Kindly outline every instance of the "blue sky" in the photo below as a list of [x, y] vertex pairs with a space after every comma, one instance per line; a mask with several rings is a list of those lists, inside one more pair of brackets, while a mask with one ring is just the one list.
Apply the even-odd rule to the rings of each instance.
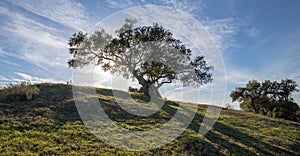
[[[262, 0], [246, 0], [242, 1], [232, 0], [202, 0], [192, 1], [186, 0], [182, 1], [170, 0], [145, 1], [143, 0], [126, 0], [121, 2], [108, 0], [106, 1], [86, 1], [64, 0], [54, 1], [38, 0], [17, 0], [13, 1], [1, 0], [0, 6], [0, 84], [4, 85], [8, 82], [14, 81], [29, 80], [33, 82], [65, 82], [72, 79], [72, 70], [68, 68], [66, 62], [71, 56], [68, 54], [67, 43], [68, 38], [75, 32], [80, 30], [88, 32], [100, 21], [112, 14], [127, 8], [146, 5], [153, 5], [166, 6], [177, 9], [189, 14], [202, 23], [204, 27], [210, 34], [215, 41], [220, 50], [225, 64], [227, 85], [227, 92], [225, 96], [225, 103], [230, 103], [229, 93], [236, 87], [245, 85], [251, 79], [264, 80], [268, 79], [273, 80], [278, 80], [286, 78], [293, 78], [300, 86], [300, 20], [299, 16], [300, 12], [300, 1], [296, 0], [285, 1], [279, 0], [270, 1]], [[298, 93], [293, 96], [297, 102], [300, 103], [300, 94]], [[99, 80], [103, 79], [100, 73]], [[110, 78], [106, 74], [105, 78]]]

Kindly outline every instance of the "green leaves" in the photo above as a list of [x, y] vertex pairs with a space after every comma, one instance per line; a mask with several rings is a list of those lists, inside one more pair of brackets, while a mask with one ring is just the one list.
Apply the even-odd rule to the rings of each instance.
[[260, 113], [264, 115], [267, 115], [275, 117], [279, 117], [292, 120], [300, 121], [300, 118], [297, 119], [297, 111], [299, 108], [297, 104], [296, 104], [291, 96], [294, 93], [299, 91], [298, 87], [295, 81], [290, 79], [285, 79], [280, 82], [267, 80], [263, 82], [259, 82], [255, 80], [252, 80], [247, 83], [245, 87], [240, 87], [238, 88], [230, 94], [232, 101], [239, 101], [241, 106], [244, 110], [253, 111], [256, 113]]
[[[75, 33], [69, 40], [70, 52], [74, 57], [68, 61], [69, 66], [74, 68], [79, 67], [83, 67], [91, 63], [98, 65], [101, 65], [104, 71], [109, 71], [114, 74], [119, 74], [126, 78], [136, 78], [142, 86], [151, 86], [157, 89], [165, 83], [171, 83], [175, 80], [179, 80], [183, 82], [185, 86], [191, 85], [194, 86], [198, 86], [212, 81], [212, 74], [210, 71], [214, 68], [207, 65], [204, 56], [197, 56], [193, 59], [191, 59], [191, 50], [186, 47], [180, 40], [174, 38], [172, 33], [170, 31], [155, 23], [149, 26], [145, 26], [133, 27], [137, 23], [137, 19], [126, 19], [124, 24], [120, 29], [116, 30], [116, 37], [112, 37], [112, 35], [108, 34], [103, 30], [94, 32], [95, 33], [89, 36], [81, 32]], [[147, 85], [143, 84], [147, 81]]]

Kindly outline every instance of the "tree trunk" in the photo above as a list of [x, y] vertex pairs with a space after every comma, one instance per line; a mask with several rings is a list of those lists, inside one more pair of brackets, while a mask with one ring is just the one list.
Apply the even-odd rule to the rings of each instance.
[[159, 93], [158, 88], [153, 85], [150, 87], [150, 91], [148, 92], [150, 92], [150, 96], [153, 97], [158, 98], [162, 98], [161, 94]]
[[151, 82], [146, 82], [142, 84], [143, 90], [144, 95], [152, 98], [162, 98], [160, 92], [159, 94], [158, 88], [154, 86]]
[[158, 90], [159, 87], [155, 87], [153, 83], [149, 81], [146, 81], [143, 77], [142, 75], [138, 75], [137, 71], [135, 70], [133, 71], [132, 72], [135, 78], [137, 78], [138, 82], [142, 85], [144, 95], [152, 98], [162, 98]]
[[258, 114], [259, 112], [259, 111], [255, 104], [255, 99], [251, 98], [250, 101], [251, 99], [251, 103], [250, 104], [252, 108], [254, 113]]

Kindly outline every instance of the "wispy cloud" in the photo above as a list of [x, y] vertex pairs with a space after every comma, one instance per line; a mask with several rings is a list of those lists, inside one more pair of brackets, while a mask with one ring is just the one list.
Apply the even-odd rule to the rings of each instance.
[[42, 83], [46, 82], [57, 83], [67, 83], [61, 80], [57, 80], [52, 78], [43, 78], [35, 76], [30, 75], [25, 73], [19, 72], [15, 72], [13, 76], [12, 74], [9, 78], [2, 75], [0, 75], [0, 88], [4, 87], [9, 83], [15, 83], [24, 81], [28, 81], [32, 83]]
[[205, 9], [205, 4], [200, 0], [195, 1], [187, 0], [160, 0], [153, 2], [148, 1], [144, 0], [126, 0], [119, 2], [121, 1], [115, 0], [106, 0], [106, 1], [109, 5], [109, 7], [114, 8], [119, 8], [123, 9], [126, 8], [139, 6], [144, 5], [159, 5], [166, 6], [181, 10], [185, 12], [195, 14], [200, 12], [204, 7]]
[[258, 34], [259, 33], [258, 29], [254, 28], [249, 28], [251, 29], [247, 29], [246, 31], [249, 37], [251, 37], [255, 38]]
[[6, 77], [2, 75], [0, 75], [0, 89], [4, 87], [5, 87], [5, 86], [7, 83], [8, 82], [11, 80]]
[[[47, 68], [47, 66], [53, 67], [56, 66], [66, 66], [67, 54], [67, 49], [66, 38], [60, 35], [59, 36], [60, 31], [54, 28], [41, 23], [31, 18], [25, 16], [20, 13], [10, 10], [6, 8], [0, 7], [0, 11], [2, 15], [7, 21], [0, 26], [3, 36], [10, 40], [9, 44], [16, 47], [16, 51], [14, 53], [2, 52], [2, 54], [8, 56], [17, 58], [37, 65], [41, 67]], [[18, 43], [17, 46], [11, 43]]]
[[205, 8], [205, 4], [202, 1], [202, 0], [193, 1], [189, 0], [160, 0], [160, 2], [164, 5], [172, 7], [176, 9], [178, 9], [188, 13], [195, 14], [200, 12]]
[[68, 27], [72, 28], [76, 30], [84, 30], [88, 27], [88, 23], [87, 18], [88, 20], [88, 15], [85, 10], [85, 7], [80, 3], [76, 2], [72, 0], [39, 0], [38, 2], [34, 0], [14, 0], [16, 1], [11, 1], [15, 4], [32, 12], [36, 14], [52, 20], [62, 24]]
[[0, 81], [8, 81], [9, 79], [2, 75], [0, 75]]
[[3, 51], [2, 47], [0, 47], [0, 62], [1, 62], [11, 65], [15, 66], [20, 67], [20, 65], [14, 62], [8, 60], [7, 57], [7, 56], [11, 57], [15, 57], [15, 55], [7, 52]]
[[126, 0], [122, 1], [114, 0], [106, 0], [107, 4], [108, 2], [109, 7], [114, 8], [127, 8], [141, 5], [146, 2], [143, 1], [141, 0]]
[[5, 64], [13, 65], [18, 67], [22, 67], [18, 64], [13, 62], [0, 58], [0, 62], [7, 63]]
[[59, 81], [52, 78], [42, 78], [30, 75], [25, 73], [15, 72], [16, 75], [20, 77], [18, 78], [14, 78], [11, 80], [16, 80], [21, 81], [19, 80], [26, 81], [30, 81], [32, 83], [40, 83], [45, 82], [60, 83], [66, 83], [63, 81]]
[[234, 86], [242, 85], [246, 84], [249, 80], [253, 79], [260, 80], [260, 78], [259, 78], [254, 74], [248, 71], [244, 70], [243, 70], [229, 69], [231, 70], [227, 70], [226, 77], [227, 83], [231, 85], [236, 85]]
[[7, 56], [11, 56], [11, 54], [7, 52], [4, 51], [2, 47], [0, 47], [0, 57]]
[[[234, 47], [238, 46], [235, 40], [235, 35], [236, 35], [240, 32], [241, 28], [244, 24], [244, 22], [240, 19], [232, 17], [226, 17], [228, 18], [212, 19], [210, 18], [198, 19], [204, 26], [210, 34], [215, 41], [217, 45], [222, 51], [230, 47]], [[203, 9], [207, 7], [206, 6], [204, 2], [200, 0], [199, 1], [195, 1], [183, 0], [184, 1], [176, 0], [160, 0], [161, 4], [163, 5], [178, 9], [190, 14], [195, 17], [202, 13]]]
[[240, 31], [240, 30], [243, 25], [243, 24], [242, 20], [231, 17], [230, 18], [216, 19], [207, 19], [203, 21], [202, 21], [204, 26], [212, 36], [213, 38], [216, 42], [218, 47], [222, 50], [226, 49], [230, 47], [233, 47], [240, 46], [236, 44], [235, 37]]
[[25, 16], [20, 13], [14, 12], [2, 7], [0, 7], [0, 11], [2, 15], [6, 17], [7, 21], [2, 27], [1, 25], [1, 29], [7, 32], [6, 35], [16, 36], [18, 38], [22, 38], [31, 41], [37, 42], [51, 46], [58, 47], [66, 47], [66, 45], [63, 40], [63, 39], [58, 36], [57, 35], [57, 30], [51, 27], [49, 27], [43, 24], [33, 20]]
[[[235, 35], [236, 35], [240, 32], [241, 28], [244, 24], [244, 23], [241, 19], [230, 17], [226, 18], [214, 19], [207, 18], [198, 20], [202, 23], [215, 41], [220, 49], [224, 50], [230, 47], [234, 47], [239, 46], [236, 42], [235, 39]], [[176, 9], [180, 10], [189, 14], [194, 17], [199, 16], [203, 10], [206, 6], [205, 3], [200, 0], [199, 1], [179, 0], [159, 0], [159, 5], [163, 6], [167, 6]], [[126, 2], [120, 3], [119, 1], [111, 0], [107, 0], [107, 3], [109, 3], [111, 7], [116, 8], [122, 8], [122, 9], [131, 7], [144, 5], [149, 4], [154, 4], [156, 3], [150, 2], [145, 2], [141, 0], [127, 0]], [[255, 35], [255, 33], [254, 28], [251, 33], [251, 35]], [[159, 17], [163, 18], [162, 16]]]

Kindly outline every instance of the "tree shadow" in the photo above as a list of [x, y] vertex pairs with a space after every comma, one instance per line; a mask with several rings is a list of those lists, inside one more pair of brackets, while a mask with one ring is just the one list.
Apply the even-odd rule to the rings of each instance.
[[[264, 142], [258, 139], [238, 130], [231, 127], [227, 126], [222, 123], [217, 121], [211, 130], [203, 136], [210, 141], [204, 141], [205, 147], [217, 151], [218, 155], [228, 154], [247, 155], [255, 155], [259, 154], [266, 155], [275, 155], [279, 153], [286, 155], [295, 155], [291, 152]], [[165, 104], [161, 108], [161, 110], [167, 113], [169, 117], [161, 118], [160, 114], [156, 113], [146, 117], [139, 116], [128, 113], [116, 104], [114, 104], [107, 102], [102, 103], [103, 108], [107, 107], [106, 112], [109, 117], [113, 120], [119, 121], [130, 120], [130, 119], [137, 120], [159, 119], [163, 121], [159, 124], [165, 124], [169, 119], [173, 118], [176, 113], [179, 113], [178, 110], [179, 103], [170, 101], [165, 101]], [[196, 113], [193, 119], [188, 128], [198, 133], [201, 124], [204, 117], [200, 114]], [[200, 153], [203, 152], [205, 153], [203, 148], [194, 143], [197, 142], [192, 139], [184, 142], [185, 150], [189, 149], [200, 150]], [[180, 113], [178, 120], [181, 121], [186, 121], [183, 119], [185, 115]], [[143, 100], [146, 102], [149, 100], [142, 97], [137, 96], [138, 99]], [[112, 112], [118, 112], [117, 116]], [[204, 147], [203, 142], [200, 145]], [[197, 147], [191, 147], [196, 145]]]
[[[192, 154], [205, 155], [205, 153], [215, 153], [218, 155], [234, 154], [241, 155], [255, 155], [259, 154], [264, 155], [274, 155], [278, 154], [287, 155], [294, 155], [296, 154], [262, 141], [250, 135], [228, 126], [222, 123], [217, 121], [210, 132], [204, 135], [207, 140], [185, 136], [188, 134], [183, 134], [176, 139], [181, 140], [180, 143], [182, 150], [187, 152], [194, 151]], [[41, 99], [33, 100], [34, 104], [29, 101], [27, 106], [23, 103], [11, 105], [5, 105], [1, 106], [2, 112], [6, 114], [17, 114], [20, 118], [20, 120], [25, 121], [24, 117], [28, 118], [28, 123], [35, 117], [41, 116], [41, 117], [46, 119], [53, 115], [54, 124], [45, 125], [44, 120], [40, 120], [41, 122], [37, 124], [29, 124], [28, 127], [24, 126], [18, 127], [17, 126], [11, 127], [16, 129], [21, 128], [25, 130], [39, 127], [46, 131], [54, 131], [57, 126], [62, 125], [68, 122], [78, 121], [82, 123], [82, 122], [73, 99], [72, 101], [72, 86], [60, 85], [48, 86], [43, 86], [41, 93], [47, 93], [41, 96]], [[170, 120], [178, 111], [179, 104], [177, 102], [167, 101], [165, 103], [160, 109], [168, 115], [162, 118], [161, 114], [157, 113], [146, 117], [137, 116], [126, 112], [119, 106], [111, 101], [104, 101], [102, 106], [105, 108], [108, 115], [111, 119], [122, 122], [125, 120], [133, 120], [150, 121], [147, 119], [153, 119], [154, 123], [159, 122], [163, 124]], [[186, 131], [191, 130], [198, 134], [199, 129], [204, 117], [200, 114], [196, 113], [192, 121]], [[109, 96], [113, 96], [112, 90], [100, 90], [97, 92]], [[146, 101], [147, 103], [148, 99], [135, 95], [137, 99]], [[214, 152], [207, 152], [204, 150], [210, 150]], [[183, 117], [186, 115], [182, 114], [179, 116]], [[183, 119], [178, 118], [179, 122]], [[245, 119], [247, 116], [243, 116]]]
[[[208, 131], [205, 135], [204, 137], [210, 140], [205, 142], [211, 146], [207, 146], [206, 148], [212, 148], [217, 151], [218, 151], [218, 155], [227, 155], [228, 153], [232, 153], [246, 155], [255, 155], [255, 153], [235, 144], [230, 142], [219, 135], [211, 131]], [[204, 118], [203, 116], [198, 113], [195, 113], [195, 115], [192, 121], [189, 125], [187, 129], [193, 130], [196, 134], [197, 132], [199, 136], [200, 135], [199, 132], [200, 126]], [[170, 106], [170, 104], [163, 105], [162, 109], [169, 113], [170, 113], [173, 117], [176, 112], [179, 113], [174, 107], [170, 107], [172, 106], [172, 102]], [[179, 120], [185, 121], [180, 118], [177, 118], [178, 121]], [[181, 117], [185, 115], [180, 115]], [[196, 146], [198, 145], [193, 145]]]
[[[285, 155], [295, 155], [295, 153], [291, 153], [291, 152], [281, 148], [272, 145], [259, 140], [249, 135], [231, 127], [225, 125], [217, 121], [216, 121], [214, 125], [210, 131], [203, 136], [212, 142], [217, 144], [222, 148], [226, 148], [231, 154], [246, 155], [255, 155], [259, 154], [266, 155], [274, 155], [278, 154]], [[196, 113], [195, 117], [192, 123], [190, 124], [189, 128], [193, 130], [198, 133], [200, 128], [201, 122], [198, 121], [202, 121], [204, 117], [198, 113]]]
[[[99, 100], [102, 107], [105, 112], [110, 119], [117, 122], [124, 123], [124, 122], [128, 125], [135, 125], [141, 121], [145, 122], [152, 121], [148, 124], [153, 124], [153, 123], [157, 124], [162, 125], [169, 121], [178, 111], [179, 104], [177, 102], [169, 101], [165, 101], [164, 105], [161, 107], [161, 111], [165, 112], [168, 115], [164, 116], [161, 116], [160, 112], [155, 113], [149, 116], [138, 116], [127, 112], [122, 109], [119, 105], [112, 101], [100, 98]], [[180, 143], [174, 147], [172, 147], [172, 143], [168, 144], [164, 147], [150, 151], [156, 153], [164, 153], [165, 149], [172, 150], [176, 150], [180, 149], [181, 152], [187, 153], [190, 155], [209, 155], [213, 153], [215, 155], [223, 155], [215, 146], [215, 145], [207, 141], [197, 138], [192, 137], [187, 134], [183, 136], [179, 136], [177, 139]], [[74, 101], [63, 100], [65, 101], [60, 103], [56, 106], [55, 120], [58, 124], [62, 125], [67, 122], [78, 121], [82, 122], [79, 115]], [[97, 93], [104, 94], [107, 96], [112, 96], [113, 94], [111, 90], [97, 90]], [[143, 100], [145, 103], [149, 101], [149, 99], [142, 96], [135, 95], [134, 98], [136, 99]], [[184, 116], [184, 114], [181, 114], [179, 120], [181, 120]], [[131, 123], [125, 122], [129, 120], [135, 120]], [[136, 130], [142, 130], [140, 129], [133, 129]], [[156, 128], [155, 126], [151, 128]]]
[[41, 93], [40, 97], [42, 98], [36, 102], [38, 103], [39, 102], [43, 103], [52, 110], [53, 114], [54, 125], [63, 125], [68, 122], [72, 122], [77, 121], [83, 123], [81, 119], [73, 99], [72, 85], [60, 84], [38, 84]]

